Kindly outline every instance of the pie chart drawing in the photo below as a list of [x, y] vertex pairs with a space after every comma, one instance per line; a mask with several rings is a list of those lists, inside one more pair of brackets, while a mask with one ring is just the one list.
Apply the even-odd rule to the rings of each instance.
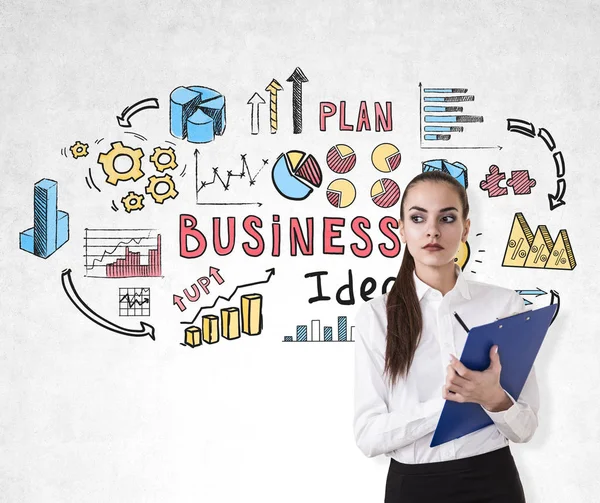
[[356, 154], [352, 148], [344, 144], [337, 144], [328, 151], [326, 159], [328, 167], [334, 172], [338, 174], [345, 174], [352, 170], [356, 164]]
[[284, 197], [291, 200], [302, 200], [307, 198], [313, 191], [315, 187], [320, 187], [322, 182], [322, 173], [318, 163], [312, 154], [307, 154], [301, 151], [293, 150], [280, 154], [273, 167], [272, 176], [273, 183], [278, 192]]
[[395, 205], [399, 201], [400, 195], [400, 188], [394, 180], [387, 178], [383, 178], [376, 181], [371, 188], [371, 197], [373, 202], [378, 206], [382, 208], [389, 208]]
[[174, 137], [194, 143], [207, 143], [213, 141], [216, 135], [223, 135], [226, 126], [225, 99], [220, 93], [207, 87], [195, 86], [184, 87], [180, 86], [172, 91], [170, 97], [170, 132]]
[[327, 188], [326, 196], [330, 204], [338, 208], [345, 208], [351, 205], [354, 201], [356, 197], [356, 190], [354, 186], [349, 180], [339, 178], [331, 182]]
[[388, 173], [392, 172], [399, 167], [401, 160], [401, 154], [395, 145], [388, 143], [384, 143], [377, 146], [373, 151], [371, 158], [374, 167], [381, 172]]

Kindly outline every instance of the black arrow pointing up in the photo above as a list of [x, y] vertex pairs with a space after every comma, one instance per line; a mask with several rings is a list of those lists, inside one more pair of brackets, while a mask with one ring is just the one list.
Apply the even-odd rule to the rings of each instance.
[[292, 97], [293, 119], [293, 133], [298, 134], [302, 132], [302, 84], [309, 81], [299, 66], [294, 71], [286, 81], [293, 83]]

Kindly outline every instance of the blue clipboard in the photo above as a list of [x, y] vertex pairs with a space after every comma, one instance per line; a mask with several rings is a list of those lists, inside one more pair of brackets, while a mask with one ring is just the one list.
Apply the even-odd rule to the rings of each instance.
[[[494, 344], [498, 344], [501, 366], [500, 385], [517, 401], [552, 320], [558, 307], [557, 303], [548, 306], [500, 319], [488, 324], [475, 327], [469, 330], [467, 338], [460, 360], [469, 369], [482, 371], [489, 367], [490, 363], [489, 351]], [[462, 403], [446, 400], [430, 445], [433, 447], [481, 429], [494, 423], [479, 404], [468, 402]]]

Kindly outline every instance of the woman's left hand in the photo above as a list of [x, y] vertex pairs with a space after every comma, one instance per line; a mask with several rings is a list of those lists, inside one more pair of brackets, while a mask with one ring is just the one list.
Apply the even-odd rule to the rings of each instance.
[[513, 404], [500, 385], [500, 377], [501, 367], [499, 355], [497, 351], [498, 346], [494, 345], [490, 350], [490, 365], [485, 371], [478, 371], [470, 370], [455, 357], [451, 354], [451, 361], [447, 368], [446, 381], [442, 391], [443, 399], [459, 402], [472, 402], [477, 403], [491, 411], [506, 410]]

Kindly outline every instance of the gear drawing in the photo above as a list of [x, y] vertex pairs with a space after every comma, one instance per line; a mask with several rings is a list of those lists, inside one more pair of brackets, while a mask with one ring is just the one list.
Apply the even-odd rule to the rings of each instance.
[[[157, 204], [162, 204], [164, 200], [170, 198], [174, 199], [178, 195], [178, 191], [175, 188], [175, 184], [170, 174], [166, 174], [160, 177], [153, 175], [148, 178], [148, 184], [145, 189], [146, 193], [150, 194]], [[157, 188], [161, 184], [166, 184], [169, 190], [158, 192]]]
[[[155, 166], [158, 171], [162, 172], [166, 169], [175, 169], [177, 166], [175, 151], [171, 147], [167, 148], [155, 147], [154, 149], [154, 153], [150, 156], [150, 160]], [[169, 161], [165, 163], [160, 161], [161, 155], [165, 155], [169, 157]]]
[[127, 195], [122, 198], [121, 201], [122, 202], [126, 212], [130, 213], [132, 211], [137, 210], [141, 210], [144, 206], [143, 202], [144, 198], [144, 194], [137, 194], [132, 191], [130, 191]]
[[[97, 162], [102, 165], [104, 173], [107, 175], [106, 182], [115, 186], [120, 181], [137, 180], [144, 176], [141, 166], [141, 160], [144, 155], [142, 148], [135, 149], [124, 145], [120, 142], [113, 142], [109, 151], [105, 153], [101, 153], [98, 157]], [[118, 156], [125, 156], [130, 158], [131, 162], [131, 167], [126, 171], [122, 172], [116, 171], [114, 164]]]
[[88, 144], [82, 143], [78, 141], [75, 144], [70, 147], [70, 150], [74, 158], [83, 157], [88, 155]]

